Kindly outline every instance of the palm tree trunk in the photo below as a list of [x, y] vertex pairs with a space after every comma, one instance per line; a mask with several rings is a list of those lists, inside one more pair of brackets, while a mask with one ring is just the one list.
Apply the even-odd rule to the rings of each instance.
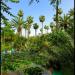
[[20, 25], [17, 30], [18, 35], [21, 36], [22, 36], [22, 29], [21, 25]]
[[21, 30], [21, 33], [20, 33], [22, 37], [22, 28]]
[[48, 30], [47, 28], [47, 32], [48, 34]]
[[28, 39], [29, 37], [29, 29], [28, 31]]
[[4, 35], [4, 48], [5, 46], [5, 33]]
[[42, 35], [43, 33], [43, 21], [42, 23]]
[[47, 29], [45, 29], [46, 34], [47, 33]]
[[26, 36], [26, 28], [25, 30], [25, 38]]
[[56, 2], [56, 28], [58, 31], [58, 0]]
[[30, 30], [29, 28], [28, 31], [28, 37], [29, 39]]
[[36, 33], [37, 31], [35, 28], [35, 36], [38, 34]]

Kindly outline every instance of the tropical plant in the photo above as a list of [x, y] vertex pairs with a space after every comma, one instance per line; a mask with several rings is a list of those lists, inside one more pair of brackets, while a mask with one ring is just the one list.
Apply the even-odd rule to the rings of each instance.
[[71, 35], [71, 36], [74, 40], [74, 9], [70, 9], [70, 11], [68, 13], [69, 18], [70, 16], [69, 21], [69, 25], [67, 29], [68, 34]]
[[64, 16], [60, 18], [60, 27], [64, 27], [64, 30], [68, 30], [67, 29], [70, 23], [69, 21], [70, 17], [68, 15], [64, 14]]
[[34, 22], [33, 27], [35, 30], [35, 37], [37, 34], [37, 30], [39, 27], [39, 26], [36, 22], [35, 24]]
[[43, 23], [45, 20], [45, 16], [41, 16], [40, 15], [39, 20], [42, 24], [42, 35], [43, 33]]
[[18, 17], [14, 17], [16, 18], [12, 19], [11, 23], [13, 27], [14, 26], [16, 29], [17, 27], [17, 32], [20, 37], [22, 34], [22, 25], [24, 24], [23, 17], [23, 11], [21, 10], [19, 10], [18, 15]]
[[50, 4], [53, 5], [56, 10], [56, 27], [58, 31], [58, 20], [59, 8], [58, 10], [59, 5], [61, 2], [61, 0], [50, 0]]
[[1, 49], [2, 51], [7, 49], [10, 50], [12, 46], [13, 45], [9, 45], [13, 43], [12, 42], [15, 40], [15, 36], [14, 31], [11, 26], [10, 22], [6, 20], [3, 20], [3, 23], [4, 27], [1, 27], [1, 43], [2, 41], [1, 45]]
[[74, 7], [72, 10], [71, 8], [68, 15], [73, 16], [74, 16]]
[[28, 16], [26, 21], [28, 22], [28, 39], [29, 37], [31, 25], [33, 22], [33, 17], [29, 16]]
[[[8, 13], [6, 14], [10, 14], [9, 15], [14, 17], [14, 15], [8, 10], [12, 9], [10, 7], [6, 5], [6, 0], [2, 0], [1, 3], [1, 18], [7, 20], [9, 20], [4, 16], [3, 12]], [[7, 0], [7, 3], [9, 1], [14, 3], [18, 3], [20, 1], [16, 0]]]
[[2, 27], [2, 29], [1, 34], [4, 40], [6, 39], [7, 41], [7, 39], [10, 40], [11, 39], [12, 40], [14, 34], [14, 30], [13, 30], [11, 25], [9, 21], [5, 20], [3, 20], [4, 27]]

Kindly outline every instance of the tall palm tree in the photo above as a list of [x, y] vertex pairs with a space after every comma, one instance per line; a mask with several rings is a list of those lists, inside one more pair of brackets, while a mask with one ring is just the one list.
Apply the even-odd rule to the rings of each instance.
[[43, 23], [45, 20], [45, 15], [44, 17], [43, 15], [39, 17], [39, 19], [42, 24], [42, 35], [43, 33]]
[[48, 34], [49, 26], [45, 25], [44, 28], [47, 32]]
[[31, 25], [33, 22], [33, 17], [32, 16], [28, 16], [27, 18], [28, 28], [28, 39], [29, 37]]
[[23, 27], [25, 30], [25, 38], [26, 36], [26, 32], [28, 24], [25, 20], [25, 24], [24, 22]]
[[58, 31], [58, 7], [61, 2], [61, 0], [50, 0], [50, 4], [54, 6], [56, 10], [56, 27]]
[[20, 35], [21, 37], [22, 33], [22, 26], [24, 22], [23, 19], [23, 12], [24, 11], [20, 10], [19, 9], [18, 16], [13, 19], [12, 18], [11, 24], [18, 29], [17, 30], [18, 35]]
[[39, 26], [36, 22], [35, 24], [34, 22], [33, 27], [35, 30], [35, 37], [37, 34], [37, 30], [39, 27]]

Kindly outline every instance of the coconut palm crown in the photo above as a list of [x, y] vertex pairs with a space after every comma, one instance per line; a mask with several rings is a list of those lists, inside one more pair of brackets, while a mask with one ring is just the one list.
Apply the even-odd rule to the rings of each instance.
[[35, 30], [35, 36], [38, 34], [36, 34], [38, 27], [39, 29], [39, 26], [36, 22], [35, 24], [34, 22], [33, 27]]

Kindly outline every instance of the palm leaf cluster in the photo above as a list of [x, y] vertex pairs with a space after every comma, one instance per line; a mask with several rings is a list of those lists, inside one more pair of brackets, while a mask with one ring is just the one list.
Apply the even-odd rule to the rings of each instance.
[[10, 12], [11, 8], [5, 3], [9, 1], [16, 3], [20, 2], [17, 0], [1, 0], [1, 18], [7, 20], [9, 20], [4, 16], [3, 12], [8, 13], [6, 14], [10, 14], [9, 15], [14, 17], [14, 15]]

